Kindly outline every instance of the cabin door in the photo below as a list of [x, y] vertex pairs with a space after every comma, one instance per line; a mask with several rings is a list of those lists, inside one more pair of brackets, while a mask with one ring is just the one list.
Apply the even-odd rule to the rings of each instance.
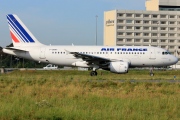
[[151, 50], [150, 48], [150, 59], [156, 59], [156, 55], [155, 50], [153, 47]]
[[45, 55], [45, 50], [47, 49], [43, 48], [40, 48], [40, 59], [45, 59], [46, 58]]

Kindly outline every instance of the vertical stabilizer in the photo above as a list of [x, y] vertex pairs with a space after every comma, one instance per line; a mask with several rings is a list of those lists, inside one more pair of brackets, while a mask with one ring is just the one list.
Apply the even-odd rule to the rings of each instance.
[[8, 26], [9, 24], [10, 33], [14, 47], [29, 46], [41, 46], [44, 45], [40, 43], [28, 29], [18, 17], [17, 15], [12, 14], [8, 14], [7, 16]]

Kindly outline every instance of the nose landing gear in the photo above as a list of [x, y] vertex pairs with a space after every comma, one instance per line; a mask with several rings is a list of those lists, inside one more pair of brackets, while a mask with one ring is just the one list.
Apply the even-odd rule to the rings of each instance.
[[153, 67], [151, 67], [150, 70], [150, 76], [154, 76], [153, 69]]

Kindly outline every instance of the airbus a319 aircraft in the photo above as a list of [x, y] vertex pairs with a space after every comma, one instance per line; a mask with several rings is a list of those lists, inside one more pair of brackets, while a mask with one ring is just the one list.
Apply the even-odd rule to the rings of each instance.
[[92, 68], [90, 75], [95, 77], [97, 74], [96, 70], [101, 69], [108, 70], [114, 73], [127, 73], [130, 67], [156, 67], [167, 66], [175, 64], [179, 61], [175, 56], [170, 54], [167, 50], [158, 47], [144, 46], [61, 46], [45, 45], [39, 42], [28, 29], [18, 17], [17, 15], [12, 14], [8, 14], [7, 19], [13, 44], [13, 47], [7, 47], [3, 49], [3, 52], [12, 55], [19, 57], [36, 61], [41, 62], [54, 64], [62, 66], [76, 66], [81, 67]]

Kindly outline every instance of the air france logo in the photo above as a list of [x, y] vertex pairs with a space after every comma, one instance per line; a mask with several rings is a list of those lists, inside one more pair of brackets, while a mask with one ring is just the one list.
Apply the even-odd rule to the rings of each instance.
[[101, 48], [101, 51], [147, 51], [147, 48], [115, 48], [117, 49], [113, 48]]
[[114, 24], [114, 20], [110, 20], [110, 18], [107, 22], [106, 20], [106, 25], [109, 26], [113, 26]]

